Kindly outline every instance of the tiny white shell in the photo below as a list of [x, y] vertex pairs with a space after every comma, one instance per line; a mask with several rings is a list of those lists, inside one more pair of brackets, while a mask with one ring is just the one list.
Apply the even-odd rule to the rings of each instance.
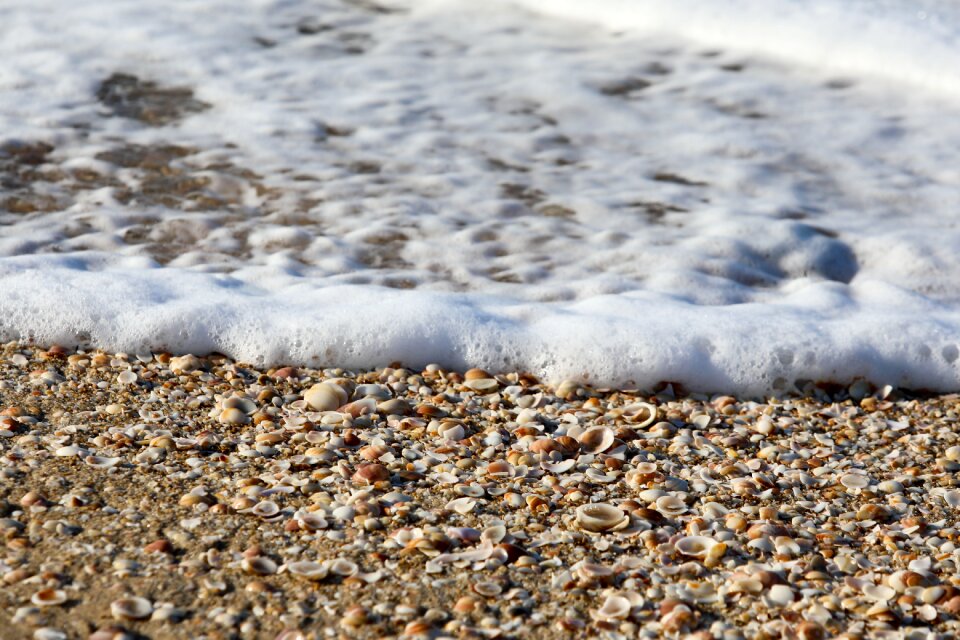
[[148, 618], [153, 613], [153, 607], [150, 601], [141, 597], [129, 597], [113, 601], [111, 604], [111, 612], [114, 618], [120, 620], [140, 620]]
[[579, 526], [586, 531], [599, 532], [619, 530], [629, 525], [629, 517], [621, 508], [605, 503], [591, 503], [579, 506], [576, 510], [576, 520]]
[[48, 588], [37, 592], [31, 598], [31, 602], [35, 605], [39, 607], [56, 606], [64, 603], [67, 599], [66, 593], [62, 590], [57, 590]]
[[312, 561], [296, 561], [286, 564], [286, 570], [292, 574], [313, 581], [319, 581], [325, 579], [329, 572], [327, 565]]
[[622, 620], [629, 616], [631, 608], [631, 602], [625, 597], [617, 595], [608, 595], [601, 608], [594, 612], [594, 617], [601, 620]]

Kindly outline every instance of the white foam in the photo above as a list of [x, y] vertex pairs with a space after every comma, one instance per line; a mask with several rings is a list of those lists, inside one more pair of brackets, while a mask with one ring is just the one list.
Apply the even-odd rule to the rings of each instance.
[[[264, 0], [238, 12], [229, 0], [21, 2], [0, 6], [0, 130], [53, 146], [46, 163], [28, 170], [0, 154], [1, 204], [10, 193], [55, 200], [52, 212], [0, 213], [0, 336], [126, 350], [219, 351], [258, 364], [300, 363], [371, 367], [393, 361], [525, 370], [543, 376], [647, 387], [669, 380], [700, 390], [754, 393], [790, 389], [797, 380], [869, 381], [948, 391], [960, 389], [960, 229], [954, 223], [960, 190], [960, 111], [943, 70], [956, 59], [954, 4], [796, 2], [619, 2], [577, 3], [523, 1], [526, 6], [584, 21], [532, 15], [516, 5], [452, 1], [413, 3], [402, 14], [371, 11], [366, 3]], [[113, 115], [95, 96], [103, 79], [118, 71], [169, 86], [189, 86], [210, 108], [157, 128]], [[151, 174], [120, 156], [166, 145], [184, 147]], [[99, 174], [91, 183], [70, 175], [75, 170]], [[170, 176], [191, 181], [189, 197]], [[625, 32], [614, 37], [595, 20]], [[880, 46], [895, 33], [898, 47]]]
[[870, 75], [908, 83], [933, 91], [960, 95], [960, 48], [960, 3], [950, 0], [727, 0], [720, 2], [697, 0], [597, 0], [589, 2], [574, 0], [513, 0], [519, 4], [546, 14], [598, 23], [615, 30], [633, 30], [684, 37], [704, 45], [768, 56], [806, 65], [822, 72], [855, 77]]

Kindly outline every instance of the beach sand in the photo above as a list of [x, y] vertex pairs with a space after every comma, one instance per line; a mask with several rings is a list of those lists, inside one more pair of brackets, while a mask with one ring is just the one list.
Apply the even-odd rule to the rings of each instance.
[[960, 467], [957, 396], [919, 397], [889, 389], [812, 389], [806, 397], [755, 402], [734, 398], [592, 389], [570, 382], [551, 387], [528, 375], [387, 368], [371, 371], [258, 369], [221, 357], [87, 353], [10, 343], [0, 352], [0, 535], [0, 622], [3, 638], [90, 638], [567, 637], [651, 637], [696, 633], [698, 638], [883, 637], [895, 628], [952, 635], [960, 625], [956, 472]]

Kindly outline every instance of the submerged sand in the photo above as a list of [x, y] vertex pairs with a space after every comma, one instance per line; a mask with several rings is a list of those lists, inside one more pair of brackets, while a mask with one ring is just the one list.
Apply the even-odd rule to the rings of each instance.
[[957, 396], [917, 397], [888, 388], [810, 389], [808, 396], [765, 401], [589, 388], [572, 382], [549, 386], [528, 375], [388, 367], [372, 371], [259, 369], [221, 357], [88, 353], [10, 343], [0, 350], [0, 575], [0, 624], [5, 638], [209, 638], [448, 637], [452, 638], [649, 637], [695, 633], [701, 638], [886, 637], [906, 627], [909, 637], [952, 636], [960, 626], [956, 471], [960, 469]]

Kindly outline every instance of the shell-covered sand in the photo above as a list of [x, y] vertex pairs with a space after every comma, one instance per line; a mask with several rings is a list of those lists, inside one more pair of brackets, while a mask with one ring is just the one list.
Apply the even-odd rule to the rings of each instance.
[[951, 637], [959, 627], [958, 529], [960, 450], [956, 396], [917, 397], [888, 388], [809, 388], [806, 396], [757, 402], [734, 398], [594, 389], [567, 382], [553, 387], [526, 375], [388, 367], [374, 371], [258, 369], [221, 357], [88, 353], [11, 343], [0, 348], [0, 634], [5, 638], [219, 638], [446, 637], [454, 638], [619, 637], [776, 638], [885, 637], [907, 628], [909, 637]]

